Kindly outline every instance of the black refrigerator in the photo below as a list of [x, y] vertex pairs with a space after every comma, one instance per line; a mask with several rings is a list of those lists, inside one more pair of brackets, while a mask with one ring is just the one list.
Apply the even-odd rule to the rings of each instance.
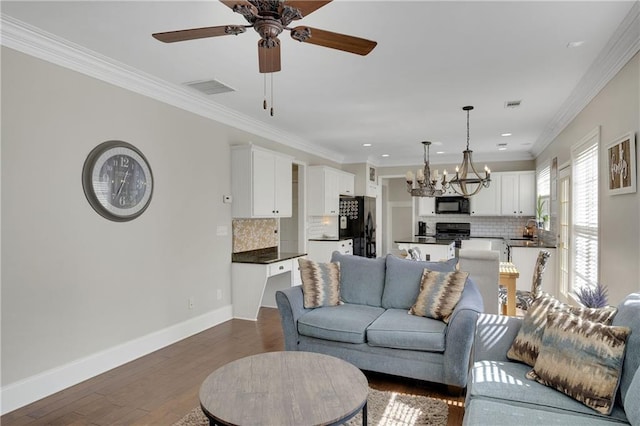
[[372, 197], [361, 196], [349, 197], [342, 196], [340, 199], [339, 220], [339, 234], [340, 238], [353, 238], [353, 254], [356, 255], [371, 258], [376, 258], [376, 218], [375, 213], [376, 203], [376, 199]]

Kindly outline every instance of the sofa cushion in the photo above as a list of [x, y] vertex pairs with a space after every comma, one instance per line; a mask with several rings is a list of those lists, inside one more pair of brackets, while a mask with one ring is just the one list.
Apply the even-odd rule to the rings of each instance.
[[556, 411], [565, 411], [581, 416], [607, 419], [608, 418], [623, 422], [628, 422], [624, 411], [617, 403], [609, 417], [595, 411], [583, 404], [553, 389], [526, 378], [526, 373], [532, 369], [528, 365], [517, 362], [491, 361], [486, 360], [475, 362], [472, 368], [472, 378], [467, 390], [468, 399], [490, 399], [504, 402], [509, 405], [518, 406], [529, 405], [543, 410]]
[[605, 417], [589, 417], [569, 412], [550, 411], [544, 407], [515, 405], [505, 401], [474, 399], [466, 405], [463, 422], [463, 426], [488, 426], [538, 425], [553, 426], [609, 426], [621, 424], [619, 420]]
[[305, 308], [316, 308], [326, 306], [334, 306], [340, 304], [340, 264], [336, 263], [320, 263], [299, 257], [300, 276], [301, 274], [304, 305]]
[[409, 310], [409, 314], [431, 318], [448, 323], [450, 317], [462, 294], [469, 273], [460, 271], [444, 272], [431, 271], [425, 268], [421, 280], [420, 290], [415, 302]]
[[445, 348], [445, 338], [446, 324], [442, 321], [429, 318], [408, 315], [406, 310], [400, 309], [389, 309], [377, 318], [367, 329], [367, 341], [370, 346], [375, 346], [402, 349], [436, 352], [443, 352]]
[[620, 382], [620, 387], [621, 401], [625, 401], [627, 393], [636, 372], [640, 367], [640, 293], [633, 293], [626, 297], [618, 306], [618, 311], [611, 325], [631, 327], [631, 333], [627, 340], [626, 344], [627, 348]]
[[455, 263], [452, 261], [438, 262], [427, 262], [402, 259], [390, 254], [386, 256], [386, 269], [384, 290], [382, 298], [382, 307], [387, 309], [391, 308], [408, 310], [414, 303], [418, 295], [422, 276], [424, 269], [427, 268], [433, 271], [444, 272], [450, 272], [455, 270]]
[[355, 304], [344, 304], [342, 305], [320, 308], [307, 312], [298, 319], [298, 332], [303, 335], [321, 339], [349, 343], [364, 343], [366, 338], [366, 331], [368, 326], [385, 311], [381, 308]]
[[625, 351], [625, 345], [630, 329], [626, 327], [609, 326], [583, 319], [568, 312], [553, 312], [548, 314], [548, 319], [534, 368], [526, 376], [553, 388], [583, 403], [587, 406], [603, 414], [609, 414], [613, 408]]
[[630, 386], [629, 387], [624, 400], [624, 408], [628, 419], [633, 426], [640, 426], [640, 369], [638, 369], [635, 374]]
[[386, 260], [382, 257], [373, 259], [357, 256], [341, 254], [335, 250], [332, 255], [331, 262], [340, 262], [340, 294], [341, 300], [345, 303], [362, 304], [372, 306], [380, 307], [385, 281]]

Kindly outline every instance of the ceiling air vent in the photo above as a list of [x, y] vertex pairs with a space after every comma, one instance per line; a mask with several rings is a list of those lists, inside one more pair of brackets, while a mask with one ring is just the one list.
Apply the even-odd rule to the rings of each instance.
[[236, 90], [214, 79], [211, 80], [199, 81], [184, 83], [185, 85], [203, 93], [207, 95], [212, 95], [235, 91]]
[[506, 101], [505, 104], [505, 108], [516, 108], [520, 106], [522, 101], [520, 100], [515, 100], [511, 101]]

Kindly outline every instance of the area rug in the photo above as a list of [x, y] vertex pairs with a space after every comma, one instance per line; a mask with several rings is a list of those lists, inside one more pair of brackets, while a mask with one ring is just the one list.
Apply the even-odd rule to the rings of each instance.
[[[448, 408], [446, 402], [436, 399], [422, 396], [370, 389], [368, 397], [368, 424], [374, 426], [447, 426]], [[196, 407], [172, 426], [208, 426], [209, 422], [199, 407]], [[361, 412], [358, 415], [345, 424], [349, 426], [361, 426]]]

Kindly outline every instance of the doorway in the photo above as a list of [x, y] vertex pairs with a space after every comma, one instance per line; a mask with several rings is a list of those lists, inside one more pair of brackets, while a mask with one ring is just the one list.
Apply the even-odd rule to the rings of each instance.
[[305, 190], [306, 164], [293, 162], [292, 167], [292, 216], [289, 218], [280, 218], [280, 251], [291, 253], [302, 253], [306, 252], [306, 227], [305, 223], [306, 217], [306, 210], [305, 206], [306, 194]]

